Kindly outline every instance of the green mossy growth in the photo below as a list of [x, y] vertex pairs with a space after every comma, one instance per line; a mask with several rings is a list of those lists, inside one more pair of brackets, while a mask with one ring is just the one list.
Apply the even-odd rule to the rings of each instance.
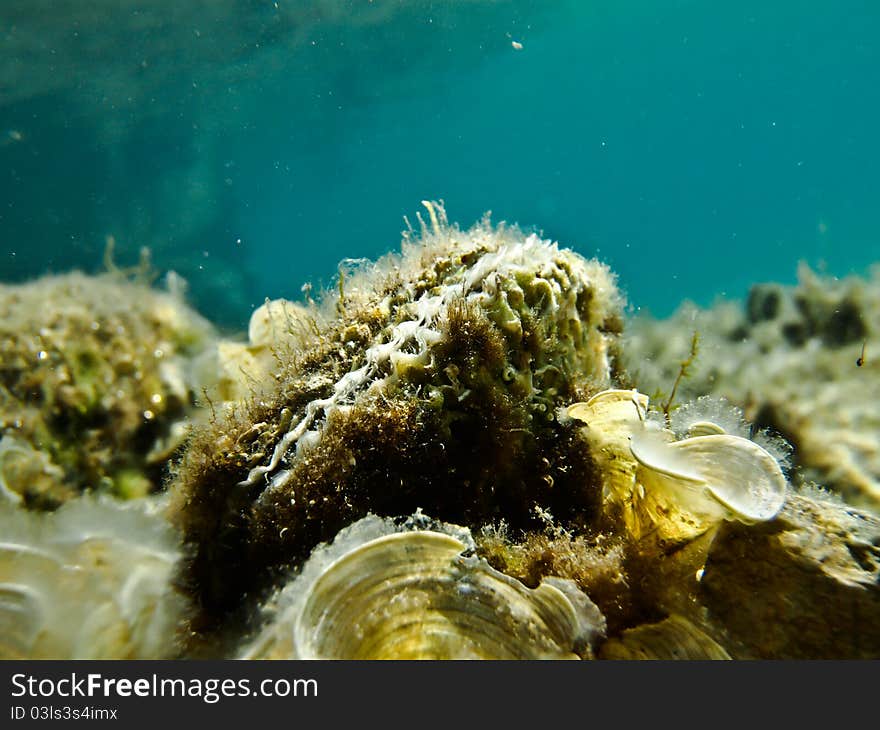
[[320, 543], [331, 540], [343, 527], [370, 513], [386, 516], [409, 515], [420, 509], [434, 518], [476, 529], [504, 518], [514, 529], [539, 530], [535, 507], [550, 509], [566, 529], [583, 530], [597, 514], [601, 489], [578, 427], [557, 422], [556, 411], [578, 392], [607, 386], [615, 317], [621, 303], [607, 268], [510, 229], [493, 229], [486, 222], [467, 233], [440, 226], [420, 244], [407, 243], [402, 258], [391, 258], [364, 272], [345, 273], [344, 288], [311, 311], [313, 330], [305, 342], [275, 351], [274, 386], [219, 410], [215, 422], [197, 431], [175, 474], [170, 510], [193, 552], [184, 577], [203, 610], [191, 628], [198, 634], [242, 629], [250, 607], [267, 594]]
[[[92, 278], [78, 273], [45, 278], [19, 285], [0, 285], [0, 438], [43, 454], [50, 479], [27, 477], [24, 471], [8, 468], [4, 483], [32, 509], [53, 509], [75, 495], [88, 491], [135, 496], [161, 489], [166, 459], [155, 456], [155, 446], [193, 411], [195, 387], [189, 376], [188, 359], [192, 352], [204, 350], [215, 338], [211, 326], [173, 295], [149, 288], [137, 268], [134, 277], [115, 268], [111, 273]], [[191, 352], [183, 353], [175, 344], [182, 338], [191, 342]]]
[[676, 393], [680, 382], [690, 374], [690, 369], [698, 356], [699, 348], [699, 332], [695, 330], [692, 335], [688, 357], [681, 361], [678, 373], [669, 396], [662, 405], [662, 412], [668, 425]]
[[505, 523], [485, 527], [476, 538], [477, 550], [493, 567], [520, 580], [530, 587], [535, 587], [545, 578], [551, 576], [572, 579], [600, 609], [608, 622], [608, 632], [614, 633], [644, 620], [644, 610], [633, 597], [632, 586], [634, 576], [630, 575], [627, 557], [632, 548], [623, 538], [589, 529], [578, 534], [552, 525], [542, 530], [514, 531]]

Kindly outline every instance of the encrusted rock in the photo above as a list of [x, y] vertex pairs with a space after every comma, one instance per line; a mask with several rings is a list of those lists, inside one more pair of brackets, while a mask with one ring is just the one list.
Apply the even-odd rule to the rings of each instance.
[[23, 284], [0, 286], [0, 497], [23, 502], [31, 508], [53, 508], [87, 489], [125, 498], [141, 496], [160, 489], [167, 459], [183, 437], [178, 425], [191, 414], [200, 386], [190, 378], [190, 362], [214, 340], [213, 326], [185, 305], [179, 293], [151, 289], [146, 283], [115, 272], [93, 277], [77, 273], [47, 277]]
[[196, 549], [190, 577], [208, 611], [227, 611], [247, 592], [270, 584], [275, 572], [304, 559], [315, 546], [365, 514], [401, 515], [421, 508], [443, 520], [476, 528], [501, 517], [517, 527], [535, 523], [533, 505], [550, 508], [560, 520], [584, 524], [594, 512], [600, 497], [590, 478], [592, 467], [573, 425], [557, 423], [556, 410], [583, 392], [609, 386], [622, 302], [608, 267], [521, 231], [484, 222], [465, 232], [447, 223], [442, 207], [427, 202], [429, 218], [419, 240], [409, 235], [401, 254], [341, 272], [338, 292], [319, 303], [277, 307], [269, 328], [256, 321], [257, 341], [247, 347], [268, 348], [274, 364], [268, 390], [260, 383], [192, 443], [174, 486], [174, 516]]
[[839, 658], [878, 658], [880, 652], [880, 517], [854, 509], [817, 492], [813, 496], [791, 495], [777, 520], [750, 527], [728, 522], [719, 532], [711, 548], [700, 583], [699, 598], [708, 610], [708, 620], [725, 630], [730, 640], [729, 651], [736, 658], [832, 659]]

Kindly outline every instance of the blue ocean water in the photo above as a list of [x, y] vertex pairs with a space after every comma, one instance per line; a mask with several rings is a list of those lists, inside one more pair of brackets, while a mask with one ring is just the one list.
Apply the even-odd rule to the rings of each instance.
[[880, 4], [861, 0], [756, 2], [530, 0], [411, 2], [301, 0], [284, 3], [232, 0], [170, 11], [167, 2], [125, 3], [109, 18], [104, 3], [84, 1], [67, 16], [54, 17], [45, 1], [4, 0], [0, 13], [0, 213], [0, 281], [77, 267], [99, 269], [106, 236], [114, 236], [118, 257], [133, 261], [140, 246], [150, 246], [157, 267], [178, 269], [190, 282], [196, 305], [221, 321], [235, 326], [265, 297], [296, 297], [307, 280], [330, 287], [341, 258], [376, 257], [397, 247], [405, 214], [412, 219], [422, 199], [445, 199], [450, 219], [467, 226], [490, 209], [494, 219], [518, 223], [612, 265], [634, 309], [666, 315], [684, 298], [706, 304], [719, 295], [741, 298], [756, 280], [793, 281], [799, 259], [838, 275], [862, 270], [880, 258]]

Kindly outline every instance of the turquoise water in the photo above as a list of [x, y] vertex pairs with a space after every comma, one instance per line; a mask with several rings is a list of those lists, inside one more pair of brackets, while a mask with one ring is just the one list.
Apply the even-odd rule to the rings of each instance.
[[121, 263], [133, 262], [141, 245], [151, 247], [156, 267], [177, 269], [189, 280], [196, 305], [227, 325], [243, 324], [251, 308], [268, 296], [296, 297], [306, 281], [331, 286], [340, 259], [378, 256], [397, 247], [404, 214], [412, 219], [422, 199], [445, 199], [450, 219], [467, 226], [487, 210], [610, 263], [634, 307], [664, 316], [686, 297], [707, 304], [718, 294], [741, 298], [755, 280], [793, 281], [799, 259], [839, 275], [862, 270], [880, 258], [880, 6], [875, 2], [649, 2], [645, 0], [498, 2], [270, 2], [219, 0], [215, 3], [122, 2], [112, 13], [98, 0], [67, 4], [4, 0], [0, 19], [0, 280], [17, 280], [49, 271], [99, 268], [106, 238], [112, 234]]

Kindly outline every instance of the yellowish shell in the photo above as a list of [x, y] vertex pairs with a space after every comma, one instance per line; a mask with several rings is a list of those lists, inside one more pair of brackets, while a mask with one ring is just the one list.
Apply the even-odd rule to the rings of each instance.
[[298, 321], [303, 320], [307, 310], [301, 305], [285, 299], [277, 299], [275, 300], [268, 300], [254, 311], [249, 321], [248, 336], [251, 347], [259, 347], [268, 346], [290, 336]]
[[644, 489], [652, 510], [664, 513], [677, 512], [699, 524], [710, 525], [726, 519], [754, 523], [771, 519], [779, 512], [785, 500], [786, 480], [776, 459], [759, 445], [745, 438], [723, 433], [691, 437], [672, 444], [646, 431], [634, 437], [631, 443], [632, 456], [639, 462], [637, 478]]
[[600, 392], [586, 402], [573, 404], [566, 411], [569, 417], [586, 424], [583, 433], [589, 445], [591, 455], [602, 475], [605, 499], [615, 503], [624, 503], [628, 501], [634, 485], [635, 463], [630, 452], [629, 442], [632, 434], [643, 428], [643, 421], [649, 402], [648, 397], [635, 390], [612, 389]]
[[57, 659], [167, 658], [175, 649], [174, 635], [186, 612], [186, 600], [171, 586], [180, 554], [174, 534], [157, 512], [145, 503], [112, 503], [83, 498], [70, 501], [53, 514], [29, 512], [0, 504], [0, 658]]
[[604, 630], [604, 620], [596, 607], [571, 581], [550, 578], [533, 590], [491, 568], [485, 561], [465, 554], [473, 547], [468, 532], [449, 526], [400, 531], [389, 521], [370, 516], [351, 526], [329, 547], [317, 550], [298, 577], [278, 596], [276, 618], [242, 655], [246, 658], [412, 659], [559, 659], [590, 655], [591, 644]]
[[649, 397], [635, 390], [609, 389], [598, 393], [585, 402], [572, 404], [567, 410], [569, 417], [585, 422], [588, 426], [592, 425], [606, 429], [610, 427], [630, 427], [642, 421], [649, 402]]
[[750, 523], [772, 519], [780, 510], [785, 499], [786, 480], [776, 459], [762, 447], [748, 439], [728, 434], [717, 424], [707, 421], [692, 423], [688, 438], [675, 442], [673, 433], [646, 419], [648, 397], [634, 390], [605, 390], [586, 402], [574, 404], [567, 409], [567, 415], [586, 424], [583, 433], [598, 471], [602, 476], [605, 509], [616, 510], [627, 529], [638, 540], [650, 534], [666, 542], [684, 542], [706, 532], [724, 519]]
[[682, 616], [673, 615], [657, 623], [643, 625], [624, 631], [621, 636], [606, 641], [599, 649], [599, 658], [614, 660], [730, 660], [730, 656], [724, 648]]

